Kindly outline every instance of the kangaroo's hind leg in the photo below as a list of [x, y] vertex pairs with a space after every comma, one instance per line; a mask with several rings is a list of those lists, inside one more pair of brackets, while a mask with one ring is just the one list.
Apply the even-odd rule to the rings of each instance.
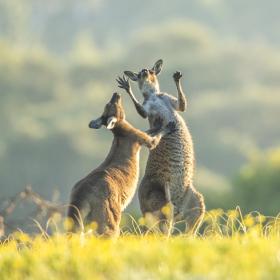
[[148, 177], [144, 177], [140, 185], [138, 193], [139, 200], [142, 213], [145, 218], [151, 217], [154, 224], [148, 226], [153, 226], [158, 225], [162, 232], [167, 233], [168, 227], [167, 228], [168, 222], [168, 218], [165, 212], [171, 212], [167, 208], [169, 205], [168, 197], [166, 196], [164, 184], [161, 184], [158, 180], [152, 179]]
[[142, 213], [144, 215], [148, 213], [152, 213], [157, 212], [157, 211], [162, 209], [163, 206], [167, 203], [165, 193], [164, 186], [158, 182], [159, 181], [148, 177], [144, 177], [141, 182], [139, 187], [138, 196]]
[[187, 188], [186, 193], [182, 207], [181, 214], [183, 217], [183, 219], [186, 223], [186, 233], [191, 234], [196, 234], [196, 233], [200, 226], [204, 216], [205, 212], [205, 208], [204, 199], [202, 195], [191, 186]]
[[89, 225], [93, 223], [97, 234], [104, 237], [118, 237], [120, 232], [119, 227], [121, 216], [121, 210], [118, 204], [114, 199], [110, 199], [110, 198], [103, 201], [96, 201], [92, 210], [88, 216], [87, 215], [87, 220]]

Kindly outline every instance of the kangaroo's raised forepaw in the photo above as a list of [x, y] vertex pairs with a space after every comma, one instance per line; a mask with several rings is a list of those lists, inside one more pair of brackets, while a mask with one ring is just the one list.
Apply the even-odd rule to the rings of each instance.
[[159, 143], [161, 138], [158, 136], [153, 136], [153, 138], [151, 142], [150, 150], [152, 150], [156, 148]]
[[127, 91], [128, 93], [131, 89], [128, 78], [127, 79], [123, 76], [124, 77], [118, 77], [116, 80], [118, 84], [118, 87], [123, 89]]
[[173, 78], [175, 82], [179, 81], [182, 77], [183, 76], [181, 72], [177, 71], [173, 74]]
[[176, 122], [175, 121], [171, 121], [167, 124], [166, 128], [168, 132], [168, 134], [174, 133], [175, 132], [177, 128], [176, 127]]

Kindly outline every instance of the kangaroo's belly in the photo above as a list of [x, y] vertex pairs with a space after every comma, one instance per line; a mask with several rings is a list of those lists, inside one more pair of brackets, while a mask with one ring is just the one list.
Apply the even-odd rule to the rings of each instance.
[[143, 105], [144, 109], [148, 112], [148, 117], [151, 129], [155, 126], [155, 121], [161, 120], [163, 125], [167, 125], [169, 121], [174, 121], [176, 120], [177, 112], [172, 109], [170, 104], [166, 103], [167, 102], [163, 99], [155, 95], [146, 100]]
[[194, 156], [192, 139], [187, 127], [183, 119], [179, 115], [176, 119], [177, 124], [176, 125], [177, 129], [174, 133], [164, 136], [161, 140], [159, 144], [154, 150], [150, 151], [148, 159], [146, 168], [145, 175], [153, 178], [158, 181], [162, 182], [163, 184], [167, 183], [170, 184], [170, 188], [174, 190], [173, 186], [182, 186], [179, 188], [184, 188], [190, 184], [192, 180], [193, 176], [194, 162]]

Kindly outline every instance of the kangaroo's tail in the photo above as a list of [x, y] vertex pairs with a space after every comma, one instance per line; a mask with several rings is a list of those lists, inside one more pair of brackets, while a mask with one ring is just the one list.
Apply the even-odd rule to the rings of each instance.
[[87, 205], [82, 205], [81, 203], [77, 202], [71, 202], [71, 203], [68, 208], [67, 216], [68, 222], [67, 231], [74, 232], [81, 231], [79, 230], [84, 231], [84, 227], [85, 219], [89, 212], [89, 207], [85, 206]]

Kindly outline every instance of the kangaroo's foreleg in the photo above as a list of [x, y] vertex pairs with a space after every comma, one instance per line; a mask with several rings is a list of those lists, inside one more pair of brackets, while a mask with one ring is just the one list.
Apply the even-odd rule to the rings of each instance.
[[150, 149], [154, 149], [158, 144], [162, 136], [162, 134], [161, 132], [159, 133], [155, 136], [151, 136], [144, 132], [139, 130], [137, 133], [138, 142], [142, 145], [144, 145]]
[[175, 132], [176, 126], [175, 122], [169, 122], [166, 127], [161, 126], [158, 130], [157, 128], [156, 131], [153, 131], [153, 135], [155, 136], [150, 136], [150, 135], [142, 131], [138, 130], [136, 130], [136, 137], [137, 137], [140, 144], [143, 145], [147, 146], [150, 149], [154, 149], [159, 143], [162, 137], [167, 134]]
[[180, 80], [182, 76], [181, 72], [178, 72], [178, 71], [174, 73], [173, 78], [175, 82], [178, 94], [178, 96], [176, 110], [181, 111], [185, 111], [187, 105], [187, 101], [184, 92], [183, 92]]
[[118, 87], [124, 89], [129, 95], [134, 104], [137, 111], [139, 115], [143, 117], [143, 118], [147, 118], [148, 114], [146, 110], [144, 108], [136, 98], [133, 93], [131, 87], [129, 83], [129, 80], [124, 77], [122, 78], [120, 77], [116, 80], [118, 84]]

